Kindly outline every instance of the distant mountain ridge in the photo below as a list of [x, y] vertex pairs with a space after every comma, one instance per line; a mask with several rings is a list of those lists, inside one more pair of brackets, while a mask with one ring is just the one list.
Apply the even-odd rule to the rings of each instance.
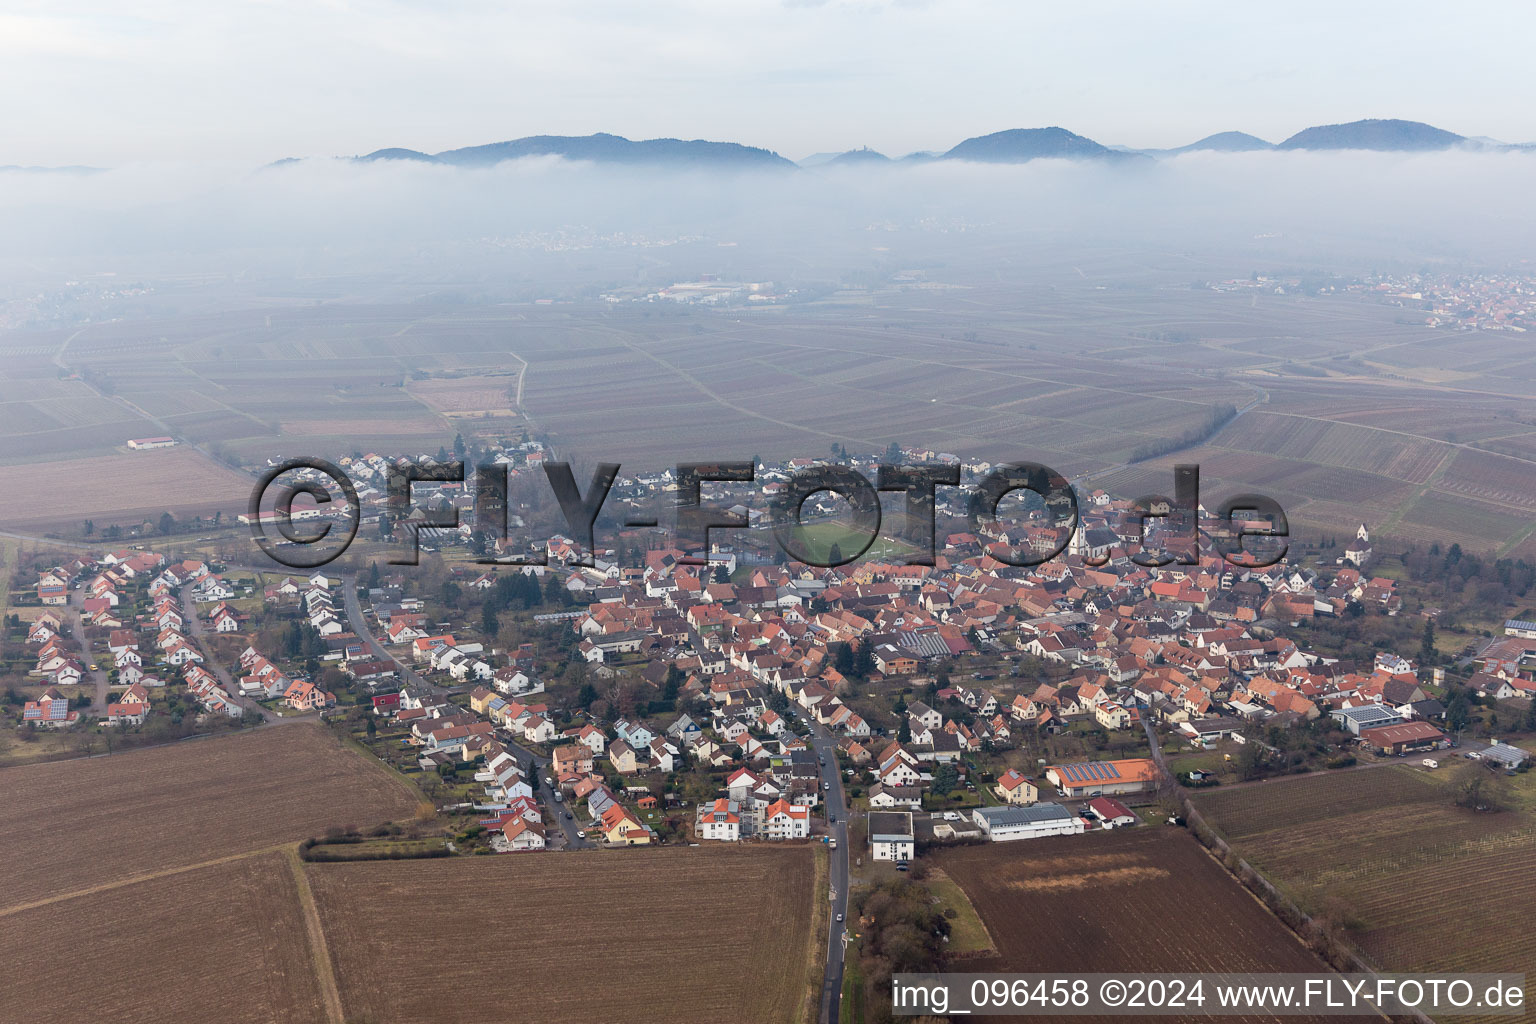
[[993, 163], [1018, 163], [1043, 158], [1061, 158], [1118, 161], [1141, 159], [1142, 154], [1111, 149], [1092, 140], [1056, 126], [1043, 128], [1007, 130], [964, 140], [943, 154], [941, 158]]
[[1452, 148], [1469, 142], [1465, 137], [1421, 122], [1391, 119], [1367, 119], [1341, 124], [1310, 127], [1297, 133], [1279, 144], [1278, 148], [1285, 150], [1344, 150], [1348, 149], [1405, 152], [1432, 151]]
[[835, 166], [852, 165], [865, 165], [888, 164], [892, 163], [891, 159], [885, 155], [867, 147], [863, 147], [841, 153], [824, 162], [827, 165]]
[[588, 136], [540, 135], [430, 154], [405, 148], [382, 149], [355, 159], [368, 161], [387, 160], [405, 160], [463, 166], [489, 166], [503, 161], [540, 156], [555, 156], [570, 160], [623, 165], [686, 165], [751, 168], [795, 168], [794, 163], [769, 150], [728, 142], [663, 138], [637, 141], [606, 133], [598, 133]]
[[358, 162], [407, 161], [465, 167], [490, 166], [503, 161], [545, 156], [610, 165], [753, 170], [912, 164], [951, 160], [984, 163], [1014, 164], [1040, 159], [1065, 159], [1127, 164], [1197, 152], [1237, 153], [1283, 150], [1367, 150], [1393, 152], [1425, 152], [1461, 147], [1490, 151], [1532, 151], [1536, 146], [1499, 143], [1485, 138], [1471, 139], [1422, 122], [1397, 119], [1368, 119], [1307, 128], [1276, 144], [1238, 130], [1219, 132], [1183, 146], [1166, 149], [1108, 146], [1059, 126], [1008, 129], [965, 139], [944, 152], [918, 151], [894, 159], [865, 146], [838, 153], [821, 152], [795, 163], [768, 149], [730, 142], [668, 138], [633, 140], [606, 132], [583, 136], [540, 135], [431, 153], [398, 146], [350, 158]]
[[1270, 150], [1276, 148], [1274, 144], [1252, 135], [1239, 131], [1225, 131], [1208, 136], [1196, 142], [1164, 152], [1175, 155], [1190, 152], [1202, 151], [1221, 152], [1242, 152]]

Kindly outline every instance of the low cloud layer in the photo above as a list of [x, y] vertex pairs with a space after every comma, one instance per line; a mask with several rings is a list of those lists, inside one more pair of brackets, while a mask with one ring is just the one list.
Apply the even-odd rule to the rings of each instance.
[[737, 245], [740, 260], [762, 260], [764, 271], [802, 257], [857, 260], [873, 249], [892, 247], [907, 259], [922, 257], [926, 239], [938, 250], [1005, 243], [1073, 249], [1109, 245], [1208, 255], [1273, 238], [1297, 259], [1353, 261], [1425, 259], [1496, 265], [1525, 256], [1535, 240], [1536, 198], [1529, 189], [1536, 153], [1450, 151], [1428, 154], [1265, 152], [1235, 154], [1199, 153], [1122, 165], [1050, 160], [1003, 166], [947, 162], [827, 168], [785, 173], [722, 173], [699, 170], [620, 169], [539, 158], [474, 170], [404, 161], [304, 161], [259, 169], [186, 165], [135, 165], [94, 174], [2, 171], [0, 263], [8, 283], [37, 276], [158, 273], [193, 267], [209, 272], [386, 274], [433, 281], [482, 275], [485, 254], [666, 247], [684, 241]]

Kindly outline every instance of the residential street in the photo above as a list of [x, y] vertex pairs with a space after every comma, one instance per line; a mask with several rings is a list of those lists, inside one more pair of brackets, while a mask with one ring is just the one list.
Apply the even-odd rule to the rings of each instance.
[[248, 716], [259, 716], [263, 725], [273, 725], [304, 721], [318, 721], [319, 713], [300, 715], [277, 715], [269, 712], [254, 701], [242, 696], [228, 669], [204, 641], [206, 633], [192, 598], [194, 586], [189, 583], [177, 593], [188, 629], [187, 634], [204, 658], [204, 665], [214, 673], [223, 688]]
[[839, 1019], [841, 989], [843, 981], [845, 950], [844, 936], [847, 928], [849, 870], [848, 827], [848, 807], [837, 757], [835, 740], [825, 728], [815, 722], [799, 707], [792, 707], [792, 714], [811, 727], [810, 745], [823, 762], [821, 770], [827, 812], [837, 820], [827, 829], [837, 843], [837, 848], [829, 851], [829, 886], [836, 895], [831, 901], [825, 975], [820, 1003], [819, 1020], [825, 1024], [836, 1024]]
[[82, 665], [94, 686], [94, 701], [89, 713], [92, 717], [105, 718], [110, 700], [108, 673], [95, 667], [94, 654], [86, 637], [82, 617], [83, 606], [87, 593], [83, 586], [70, 591], [67, 617], [70, 631], [83, 653]]

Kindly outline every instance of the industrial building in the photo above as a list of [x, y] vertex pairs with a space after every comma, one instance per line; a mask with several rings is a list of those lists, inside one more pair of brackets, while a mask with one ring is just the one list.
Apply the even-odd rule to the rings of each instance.
[[1399, 754], [1407, 752], [1435, 749], [1446, 744], [1446, 738], [1442, 732], [1426, 722], [1400, 722], [1363, 729], [1359, 731], [1359, 741], [1371, 749], [1383, 754]]
[[1352, 734], [1358, 737], [1364, 729], [1401, 723], [1405, 719], [1382, 705], [1369, 704], [1332, 711], [1331, 716]]
[[1124, 759], [1126, 760], [1085, 762], [1047, 767], [1046, 776], [1062, 796], [1081, 798], [1149, 792], [1155, 788], [1158, 776], [1157, 764], [1149, 759]]
[[973, 819], [990, 840], [997, 842], [1035, 838], [1053, 835], [1081, 834], [1086, 829], [1082, 819], [1060, 804], [1046, 802], [1029, 806], [1000, 806], [976, 808], [973, 812]]

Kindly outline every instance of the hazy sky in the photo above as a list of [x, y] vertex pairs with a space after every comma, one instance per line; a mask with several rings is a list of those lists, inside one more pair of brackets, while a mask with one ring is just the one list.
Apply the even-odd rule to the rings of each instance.
[[1536, 35], [1536, 5], [1512, 1], [1441, 6], [1299, 0], [1277, 6], [1217, 0], [888, 0], [603, 0], [533, 3], [456, 0], [99, 0], [8, 0], [0, 14], [0, 164], [115, 164], [142, 159], [265, 161], [287, 155], [351, 154], [396, 145], [432, 151], [539, 133], [703, 137], [765, 145], [792, 158], [865, 144], [890, 153], [947, 148], [964, 137], [1007, 128], [1059, 124], [1108, 144], [1172, 147], [1220, 130], [1242, 129], [1276, 141], [1308, 125], [1374, 117], [1418, 118], [1467, 135], [1536, 142], [1536, 68], [1519, 42]]

